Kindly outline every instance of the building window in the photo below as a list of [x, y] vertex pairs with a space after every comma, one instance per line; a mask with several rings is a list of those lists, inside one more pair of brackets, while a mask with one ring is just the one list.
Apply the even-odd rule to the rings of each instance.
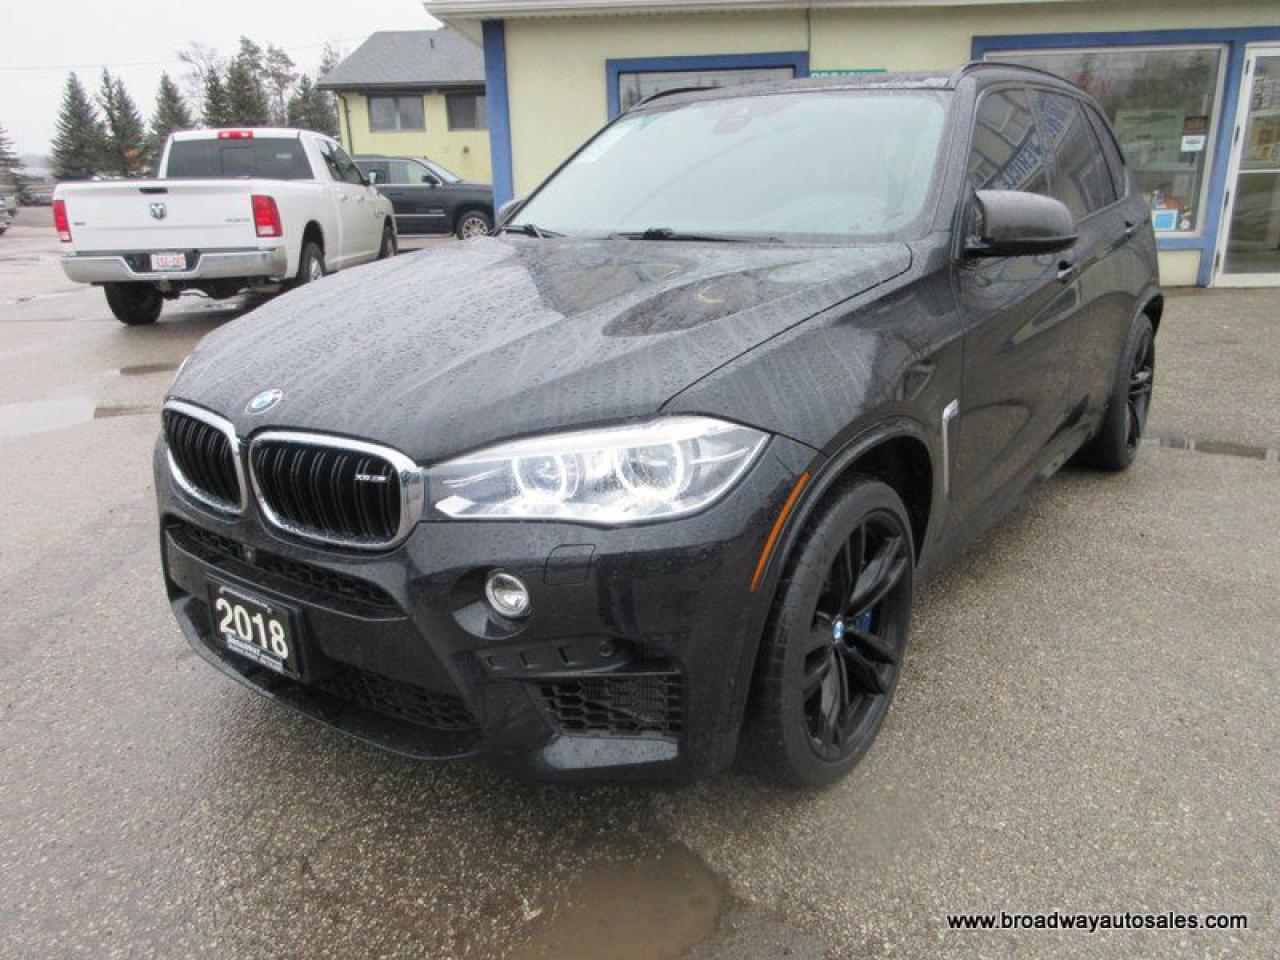
[[654, 94], [674, 89], [689, 87], [717, 87], [734, 86], [757, 82], [793, 78], [796, 74], [795, 67], [687, 70], [652, 72], [623, 72], [618, 75], [620, 108], [624, 111]]
[[374, 132], [405, 131], [425, 131], [424, 103], [422, 96], [372, 96], [368, 97], [370, 129]]
[[1164, 233], [1194, 233], [1203, 229], [1206, 212], [1210, 152], [1220, 110], [1223, 55], [1222, 46], [1202, 46], [1120, 48], [1114, 47], [989, 53], [987, 59], [1018, 63], [1053, 72], [1093, 95], [1101, 104], [1121, 143], [1136, 188], [1142, 190], [1151, 207], [1156, 231]]
[[487, 100], [484, 92], [446, 93], [446, 104], [449, 130], [488, 130]]

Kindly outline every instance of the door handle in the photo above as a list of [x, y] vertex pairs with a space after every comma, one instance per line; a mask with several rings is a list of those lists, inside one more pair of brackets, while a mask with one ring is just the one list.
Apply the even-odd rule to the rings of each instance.
[[1126, 238], [1132, 238], [1136, 232], [1138, 226], [1135, 221], [1126, 219], [1124, 222]]
[[344, 193], [339, 193], [338, 196], [339, 201], [344, 202], [348, 201], [348, 195]]
[[360, 202], [364, 202], [366, 196], [362, 193], [357, 195], [357, 201]]
[[1068, 259], [1063, 259], [1058, 262], [1057, 278], [1060, 283], [1067, 283], [1074, 279], [1078, 272], [1078, 268], [1074, 260]]

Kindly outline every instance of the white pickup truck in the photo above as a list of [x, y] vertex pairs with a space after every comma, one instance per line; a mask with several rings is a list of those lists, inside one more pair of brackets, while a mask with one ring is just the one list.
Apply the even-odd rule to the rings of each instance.
[[314, 280], [335, 270], [395, 254], [397, 240], [391, 203], [369, 184], [340, 144], [318, 133], [289, 129], [254, 129], [184, 131], [171, 136], [162, 153], [158, 179], [68, 183], [56, 188], [53, 211], [55, 226], [67, 250], [61, 261], [69, 279], [103, 286], [112, 313], [126, 325], [148, 324], [157, 320], [164, 302], [191, 288], [219, 300], [250, 289], [269, 293]]

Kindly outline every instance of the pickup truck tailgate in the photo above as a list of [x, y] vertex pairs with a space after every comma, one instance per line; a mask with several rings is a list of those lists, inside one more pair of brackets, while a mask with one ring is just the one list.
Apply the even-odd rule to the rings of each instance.
[[254, 191], [251, 181], [168, 180], [160, 181], [120, 181], [70, 184], [60, 193], [66, 204], [75, 248], [78, 253], [234, 248], [255, 246], [259, 243], [253, 223], [251, 196]]

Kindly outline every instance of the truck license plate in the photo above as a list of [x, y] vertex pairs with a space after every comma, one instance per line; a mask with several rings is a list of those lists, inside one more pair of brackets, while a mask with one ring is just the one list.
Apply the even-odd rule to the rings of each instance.
[[179, 252], [166, 252], [164, 253], [152, 253], [150, 257], [151, 269], [155, 271], [181, 271], [186, 269], [186, 254]]

